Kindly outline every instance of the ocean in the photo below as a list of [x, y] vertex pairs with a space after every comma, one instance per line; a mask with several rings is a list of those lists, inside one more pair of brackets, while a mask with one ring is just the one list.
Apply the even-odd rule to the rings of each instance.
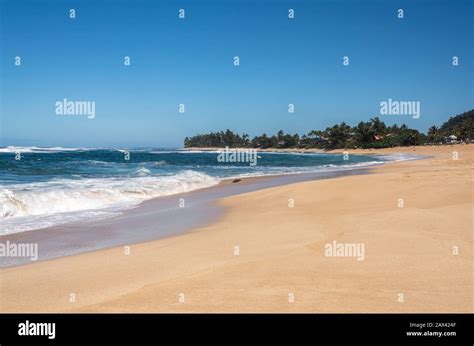
[[218, 162], [219, 151], [187, 151], [176, 149], [141, 148], [135, 149], [46, 148], [29, 147], [5, 147], [0, 149], [0, 235], [10, 234], [83, 220], [94, 220], [113, 217], [120, 214], [123, 210], [135, 207], [142, 202], [149, 199], [191, 191], [217, 185], [222, 179], [347, 170], [382, 164], [388, 161], [409, 159], [414, 157], [396, 155], [382, 156], [350, 155], [346, 161], [342, 154], [308, 153], [284, 153], [258, 152], [257, 165], [251, 165], [247, 162]]

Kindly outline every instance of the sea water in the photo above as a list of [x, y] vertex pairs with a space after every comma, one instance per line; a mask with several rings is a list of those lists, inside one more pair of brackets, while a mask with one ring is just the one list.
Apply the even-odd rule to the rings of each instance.
[[92, 220], [113, 217], [125, 209], [133, 207], [148, 199], [191, 191], [216, 185], [223, 179], [274, 175], [347, 170], [376, 165], [392, 160], [402, 160], [410, 158], [406, 156], [375, 156], [314, 153], [285, 153], [259, 152], [254, 165], [244, 162], [224, 162], [218, 159], [220, 151], [187, 151], [176, 149], [139, 148], [133, 149], [49, 148], [26, 147], [0, 147], [0, 235], [15, 233], [81, 220]]

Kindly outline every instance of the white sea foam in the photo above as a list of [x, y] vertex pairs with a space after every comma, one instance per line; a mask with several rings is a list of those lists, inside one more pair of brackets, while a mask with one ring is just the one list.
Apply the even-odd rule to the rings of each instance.
[[[260, 167], [259, 169], [254, 172], [247, 172], [227, 177], [227, 179], [238, 178], [267, 176], [278, 175], [306, 174], [311, 173], [318, 173], [331, 172], [344, 171], [356, 169], [368, 168], [372, 166], [383, 165], [386, 162], [380, 161], [369, 161], [367, 162], [353, 163], [345, 165], [341, 165], [327, 164], [318, 166], [298, 167], [294, 167], [272, 166], [265, 168]], [[234, 168], [238, 168], [237, 166]]]
[[146, 176], [151, 175], [151, 171], [148, 169], [144, 167], [141, 167], [135, 171], [134, 174], [138, 176]]
[[392, 154], [388, 154], [372, 155], [375, 157], [382, 160], [387, 161], [399, 161], [416, 160], [426, 158], [426, 156], [419, 155], [415, 154], [399, 153], [394, 153]]
[[53, 147], [37, 147], [33, 146], [29, 147], [13, 146], [9, 146], [5, 147], [1, 147], [0, 149], [0, 153], [54, 153], [64, 151], [80, 151], [95, 150], [97, 149], [91, 148], [75, 148]]
[[[248, 172], [235, 175], [231, 177], [226, 177], [229, 179], [236, 178], [255, 177], [277, 175], [302, 174], [308, 173], [331, 172], [344, 171], [356, 169], [370, 168], [370, 167], [384, 164], [388, 162], [392, 162], [412, 160], [423, 159], [425, 156], [401, 153], [394, 153], [396, 154], [376, 155], [370, 155], [370, 156], [378, 159], [380, 161], [370, 161], [344, 164], [340, 165], [328, 164], [317, 166], [298, 167], [280, 166], [258, 167], [255, 172]], [[228, 166], [227, 169], [237, 169], [243, 167], [235, 166]], [[308, 154], [300, 154], [304, 156]]]
[[[191, 150], [179, 149], [175, 151], [173, 151], [174, 153], [193, 154], [216, 154], [220, 153], [224, 148], [220, 149], [212, 150]], [[156, 151], [150, 152], [152, 153], [160, 153], [162, 152]]]
[[[3, 186], [0, 190], [0, 235], [45, 227], [87, 217], [107, 217], [110, 212], [115, 213], [119, 210], [136, 205], [147, 199], [181, 193], [215, 185], [219, 182], [219, 178], [214, 178], [202, 173], [189, 170], [172, 175], [162, 176], [148, 176], [149, 170], [141, 167], [140, 171], [144, 175], [132, 178], [112, 178], [100, 179], [96, 178], [75, 180], [69, 179], [53, 180], [48, 182]], [[83, 212], [78, 214], [73, 212]]]

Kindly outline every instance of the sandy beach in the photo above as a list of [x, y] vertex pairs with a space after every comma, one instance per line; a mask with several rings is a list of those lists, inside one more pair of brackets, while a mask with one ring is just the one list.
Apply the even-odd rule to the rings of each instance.
[[[370, 174], [296, 183], [227, 197], [217, 202], [227, 210], [218, 221], [185, 234], [133, 245], [129, 248], [119, 247], [0, 270], [0, 310], [4, 312], [473, 312], [473, 259], [472, 255], [473, 217], [473, 183], [474, 145], [433, 146], [349, 151], [349, 154], [411, 153], [431, 156], [427, 159], [392, 163], [374, 168]], [[352, 257], [325, 257], [325, 245], [334, 242], [364, 244], [365, 254], [363, 261]], [[453, 160], [453, 152], [457, 152], [459, 159]], [[289, 208], [290, 198], [295, 204]]]

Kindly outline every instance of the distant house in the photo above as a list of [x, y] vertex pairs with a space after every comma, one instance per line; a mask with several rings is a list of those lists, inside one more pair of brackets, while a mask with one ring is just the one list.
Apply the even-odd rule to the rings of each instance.
[[444, 142], [447, 143], [458, 143], [457, 136], [453, 135], [449, 135], [451, 136], [445, 136], [443, 139]]
[[384, 138], [382, 137], [384, 136], [375, 134], [374, 136], [373, 134], [373, 139], [376, 141], [382, 140]]
[[308, 136], [308, 138], [311, 138], [316, 140], [325, 141], [329, 141], [329, 138], [323, 137], [325, 136], [315, 135], [310, 135], [312, 136]]

